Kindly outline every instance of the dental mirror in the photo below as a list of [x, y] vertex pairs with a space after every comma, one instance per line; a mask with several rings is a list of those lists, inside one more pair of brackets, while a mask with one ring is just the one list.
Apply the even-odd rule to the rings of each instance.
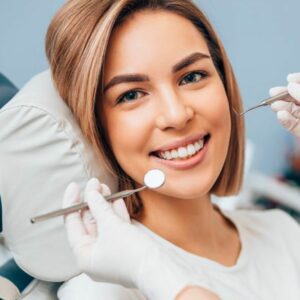
[[156, 189], [160, 187], [164, 184], [165, 180], [165, 175], [162, 170], [156, 169], [152, 169], [145, 174], [144, 179], [144, 184], [150, 189]]
[[[103, 196], [107, 201], [112, 202], [118, 199], [127, 197], [135, 193], [143, 190], [147, 188], [152, 189], [156, 189], [160, 187], [164, 184], [165, 180], [165, 175], [162, 170], [156, 169], [151, 169], [145, 174], [144, 179], [144, 186], [136, 189], [129, 190], [125, 190], [108, 196]], [[34, 223], [47, 220], [56, 217], [65, 215], [88, 207], [88, 204], [84, 202], [62, 209], [61, 209], [48, 213], [31, 218], [30, 222], [34, 224]]]

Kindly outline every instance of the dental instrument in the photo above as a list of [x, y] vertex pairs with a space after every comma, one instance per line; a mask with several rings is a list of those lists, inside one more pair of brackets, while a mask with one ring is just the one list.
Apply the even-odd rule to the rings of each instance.
[[268, 98], [264, 100], [260, 103], [259, 104], [254, 106], [247, 109], [243, 112], [239, 113], [233, 107], [233, 111], [239, 116], [241, 116], [252, 110], [253, 110], [257, 108], [270, 105], [275, 102], [280, 100], [293, 103], [300, 103], [292, 97], [291, 97], [287, 91], [285, 91], [275, 96]]
[[[145, 174], [144, 179], [144, 186], [134, 189], [121, 191], [108, 196], [103, 196], [108, 202], [112, 202], [118, 199], [127, 197], [137, 192], [139, 192], [147, 188], [152, 189], [156, 189], [162, 186], [165, 182], [165, 176], [164, 172], [158, 169], [151, 169]], [[81, 210], [88, 207], [88, 205], [85, 201], [76, 205], [61, 209], [41, 215], [31, 218], [30, 220], [33, 224], [37, 222], [48, 220], [48, 219], [64, 215]]]

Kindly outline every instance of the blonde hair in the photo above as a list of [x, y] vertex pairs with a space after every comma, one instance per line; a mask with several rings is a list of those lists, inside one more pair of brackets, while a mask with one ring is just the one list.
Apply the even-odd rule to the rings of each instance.
[[[239, 190], [243, 179], [244, 157], [244, 120], [233, 112], [232, 108], [237, 111], [242, 111], [242, 103], [237, 83], [229, 61], [223, 46], [220, 40], [206, 17], [195, 4], [188, 0], [75, 0], [69, 0], [57, 13], [49, 26], [46, 38], [46, 52], [51, 68], [54, 81], [61, 96], [71, 109], [78, 121], [83, 132], [95, 149], [101, 161], [103, 167], [119, 179], [119, 189], [135, 188], [135, 183], [122, 169], [113, 154], [99, 116], [97, 112], [97, 104], [101, 99], [101, 95], [103, 91], [103, 69], [109, 40], [115, 28], [123, 23], [133, 13], [143, 10], [163, 10], [175, 13], [191, 21], [206, 41], [215, 66], [224, 85], [228, 97], [231, 117], [231, 134], [227, 156], [221, 172], [210, 192], [220, 196], [236, 194]], [[125, 200], [128, 209], [131, 216], [139, 214], [142, 209], [142, 202], [137, 194]]]

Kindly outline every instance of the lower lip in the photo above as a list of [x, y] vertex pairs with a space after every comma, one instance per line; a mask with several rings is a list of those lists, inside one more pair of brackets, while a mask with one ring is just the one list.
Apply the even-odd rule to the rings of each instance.
[[210, 139], [205, 142], [205, 143], [203, 147], [196, 155], [191, 157], [192, 158], [181, 160], [170, 160], [160, 159], [159, 157], [152, 155], [151, 156], [155, 161], [159, 163], [169, 167], [176, 170], [185, 170], [190, 169], [199, 164], [204, 160], [206, 152], [207, 152]]

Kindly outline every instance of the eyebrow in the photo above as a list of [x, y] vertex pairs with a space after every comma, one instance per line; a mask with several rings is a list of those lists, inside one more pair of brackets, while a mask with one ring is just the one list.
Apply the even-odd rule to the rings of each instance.
[[[150, 80], [148, 76], [147, 75], [139, 74], [126, 74], [122, 75], [118, 75], [112, 78], [109, 82], [104, 88], [103, 93], [104, 93], [110, 88], [118, 84], [124, 83], [135, 82], [145, 82]], [[175, 73], [188, 66], [196, 62], [197, 61], [204, 59], [208, 59], [212, 58], [208, 55], [203, 53], [197, 52], [195, 52], [184, 58], [173, 66], [172, 69], [172, 73]]]

